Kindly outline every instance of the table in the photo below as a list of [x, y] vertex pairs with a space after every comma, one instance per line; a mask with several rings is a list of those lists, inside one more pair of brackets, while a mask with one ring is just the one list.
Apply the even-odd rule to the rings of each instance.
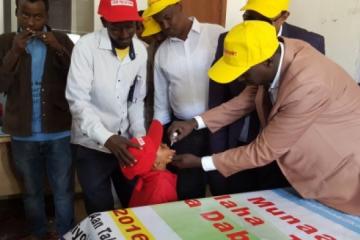
[[[18, 176], [17, 176], [15, 168], [13, 163], [11, 160], [11, 136], [4, 134], [0, 131], [0, 187], [0, 199], [19, 196], [23, 191], [23, 187], [21, 182]], [[75, 173], [75, 193], [81, 193], [82, 191], [77, 177]], [[50, 187], [46, 183], [46, 191], [51, 193]]]
[[293, 189], [276, 189], [272, 190], [229, 195], [169, 203], [135, 208], [122, 209], [91, 214], [63, 237], [67, 239], [78, 240], [83, 239], [119, 240], [123, 239], [144, 240], [151, 240], [155, 239], [172, 240], [182, 239], [207, 240], [229, 239], [236, 240], [321, 240], [360, 240], [360, 217], [348, 215], [329, 208], [315, 201], [301, 199]]
[[12, 165], [10, 153], [10, 136], [4, 134], [0, 134], [0, 174], [1, 178], [0, 185], [0, 198], [19, 194], [22, 192], [22, 189], [20, 181], [18, 179], [15, 174], [14, 166]]

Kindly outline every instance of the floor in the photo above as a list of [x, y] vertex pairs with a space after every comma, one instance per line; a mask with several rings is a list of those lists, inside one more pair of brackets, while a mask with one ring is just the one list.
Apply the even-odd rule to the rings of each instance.
[[[12, 197], [12, 198], [0, 200], [0, 240], [17, 240], [25, 238], [29, 235], [29, 232], [27, 226], [23, 209], [23, 205], [20, 197]], [[86, 217], [85, 209], [82, 198], [79, 193], [75, 198], [75, 218], [77, 223]], [[46, 199], [47, 213], [49, 221], [49, 230], [55, 233], [54, 220], [54, 210], [52, 202], [52, 199], [49, 195]]]

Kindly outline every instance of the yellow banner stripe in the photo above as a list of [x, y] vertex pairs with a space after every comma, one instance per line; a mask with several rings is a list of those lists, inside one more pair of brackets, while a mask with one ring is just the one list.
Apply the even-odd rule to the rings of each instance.
[[114, 210], [110, 212], [109, 213], [114, 222], [117, 226], [125, 238], [125, 239], [140, 240], [155, 240], [154, 236], [150, 233], [147, 229], [137, 217], [134, 212], [130, 209], [121, 209], [117, 210]]

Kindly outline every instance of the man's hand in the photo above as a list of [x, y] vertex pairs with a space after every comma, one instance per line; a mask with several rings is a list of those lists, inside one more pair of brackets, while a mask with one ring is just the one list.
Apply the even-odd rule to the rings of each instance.
[[179, 168], [197, 168], [202, 167], [201, 160], [201, 158], [191, 154], [180, 154], [182, 155], [178, 155], [174, 156], [173, 161], [172, 160], [171, 164]]
[[13, 42], [11, 50], [12, 52], [19, 56], [25, 52], [25, 47], [26, 49], [27, 42], [30, 38], [34, 36], [35, 32], [30, 30], [31, 29], [27, 29], [17, 34], [16, 35], [13, 40]]
[[167, 134], [168, 132], [168, 136], [172, 143], [178, 142], [179, 141], [187, 136], [196, 128], [197, 124], [196, 120], [194, 119], [189, 119], [191, 120], [183, 121], [174, 121], [170, 126], [168, 129]]
[[20, 58], [25, 51], [27, 45], [27, 41], [34, 36], [35, 32], [28, 28], [24, 30], [23, 31], [16, 34], [13, 40], [11, 49], [8, 52], [2, 60], [2, 63], [1, 70], [5, 72], [13, 72], [16, 68], [16, 66]]
[[36, 36], [41, 40], [47, 45], [52, 48], [55, 49], [56, 52], [62, 53], [65, 51], [64, 47], [60, 44], [54, 35], [53, 32], [49, 31], [51, 32], [40, 32], [36, 33]]
[[128, 152], [127, 148], [130, 147], [134, 147], [139, 149], [142, 147], [138, 144], [133, 143], [129, 140], [119, 135], [112, 135], [106, 142], [104, 146], [110, 150], [115, 156], [118, 160], [119, 163], [121, 167], [125, 167], [134, 165], [135, 162], [136, 164], [136, 159]]

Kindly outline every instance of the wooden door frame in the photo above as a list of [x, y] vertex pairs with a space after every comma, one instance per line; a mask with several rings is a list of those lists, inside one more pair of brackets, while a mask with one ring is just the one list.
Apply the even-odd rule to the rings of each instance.
[[[199, 5], [194, 5], [195, 6], [194, 10], [191, 6], [193, 2], [195, 4], [201, 2], [197, 0], [184, 0], [180, 2], [183, 5], [184, 11], [187, 15], [192, 16], [194, 16], [198, 18], [200, 22], [205, 22], [218, 24], [224, 26], [225, 26], [226, 20], [227, 0], [219, 0], [217, 1], [207, 0], [207, 4], [210, 4], [215, 3], [216, 5], [215, 7], [221, 8], [216, 13], [216, 19], [212, 19], [210, 20], [203, 16], [207, 14], [200, 14], [204, 12], [200, 12], [203, 10], [206, 11], [206, 7], [199, 9]], [[211, 13], [214, 13], [214, 9], [211, 5]]]

